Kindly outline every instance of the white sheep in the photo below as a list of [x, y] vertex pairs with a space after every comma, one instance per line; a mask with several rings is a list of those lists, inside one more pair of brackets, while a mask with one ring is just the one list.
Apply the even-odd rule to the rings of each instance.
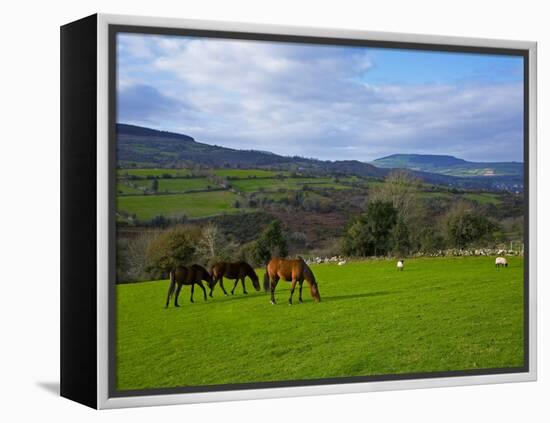
[[397, 268], [399, 271], [403, 271], [404, 267], [404, 260], [399, 260], [397, 263]]
[[346, 264], [348, 262], [345, 260], [340, 261], [338, 262], [338, 266], [342, 266]]
[[508, 267], [508, 263], [506, 259], [507, 258], [501, 257], [497, 257], [495, 261], [495, 267]]

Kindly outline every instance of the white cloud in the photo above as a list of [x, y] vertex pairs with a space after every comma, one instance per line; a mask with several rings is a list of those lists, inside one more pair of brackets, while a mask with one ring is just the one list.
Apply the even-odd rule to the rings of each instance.
[[[239, 148], [268, 150], [281, 154], [295, 154], [326, 159], [349, 159], [370, 160], [385, 154], [404, 152], [455, 154], [464, 158], [483, 160], [490, 153], [495, 160], [521, 158], [522, 140], [522, 84], [510, 82], [488, 83], [454, 83], [430, 85], [373, 85], [365, 82], [373, 65], [367, 50], [342, 48], [330, 46], [309, 46], [275, 43], [212, 39], [141, 36], [140, 42], [124, 40], [123, 59], [119, 78], [127, 85], [140, 83], [151, 85], [164, 97], [171, 98], [189, 105], [173, 116], [157, 115], [156, 126], [185, 133], [205, 142]], [[149, 121], [156, 125], [152, 116]]]

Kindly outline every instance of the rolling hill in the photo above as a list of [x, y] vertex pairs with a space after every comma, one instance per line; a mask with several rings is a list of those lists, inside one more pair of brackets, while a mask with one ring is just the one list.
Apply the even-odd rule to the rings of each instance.
[[395, 154], [378, 159], [372, 162], [375, 166], [382, 168], [403, 168], [411, 170], [433, 173], [444, 175], [462, 177], [480, 177], [511, 176], [522, 177], [523, 173], [523, 163], [519, 162], [470, 162], [453, 156], [443, 155], [400, 154], [399, 154]]
[[300, 157], [282, 156], [270, 152], [254, 150], [239, 150], [198, 142], [190, 136], [124, 124], [117, 124], [117, 159], [120, 167], [129, 167], [134, 164], [138, 167], [184, 167], [198, 164], [214, 167], [251, 167], [260, 168], [264, 167], [277, 168], [283, 170], [310, 170], [319, 173], [327, 173], [356, 174], [361, 176], [384, 177], [389, 171], [358, 161], [324, 161]]
[[415, 177], [427, 183], [462, 188], [496, 190], [523, 190], [523, 164], [514, 162], [504, 163], [475, 163], [449, 156], [402, 154], [397, 154], [378, 159], [371, 163], [362, 162], [357, 160], [328, 161], [294, 156], [283, 156], [266, 151], [252, 150], [239, 150], [198, 142], [191, 136], [120, 123], [117, 126], [117, 160], [119, 168], [187, 168], [198, 165], [215, 168], [249, 168], [305, 172], [318, 176], [331, 175], [354, 175], [365, 177], [383, 178], [394, 169], [406, 169]]

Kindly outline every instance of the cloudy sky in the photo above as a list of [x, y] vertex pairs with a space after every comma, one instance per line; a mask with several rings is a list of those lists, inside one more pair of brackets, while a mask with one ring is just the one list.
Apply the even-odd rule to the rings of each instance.
[[297, 155], [332, 160], [353, 159], [368, 161], [394, 153], [448, 154], [474, 161], [523, 161], [523, 63], [521, 58], [507, 56], [428, 52], [405, 50], [232, 40], [192, 37], [133, 34], [117, 34], [117, 65], [118, 122], [187, 134], [202, 142], [241, 149], [265, 150], [284, 155]]

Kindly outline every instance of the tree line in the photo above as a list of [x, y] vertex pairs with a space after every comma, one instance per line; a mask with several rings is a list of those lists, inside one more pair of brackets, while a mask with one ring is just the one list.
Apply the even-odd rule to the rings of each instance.
[[438, 217], [418, 196], [420, 183], [406, 172], [396, 171], [389, 175], [384, 182], [369, 195], [364, 211], [351, 219], [343, 237], [342, 248], [344, 254], [351, 256], [378, 256], [391, 254], [403, 256], [417, 252], [428, 252], [449, 248], [463, 248], [474, 245], [485, 245], [499, 241], [502, 236], [499, 223], [487, 216], [473, 203], [462, 201], [455, 202], [448, 211]]
[[[333, 253], [347, 256], [362, 257], [395, 255], [402, 257], [419, 252], [428, 253], [449, 248], [490, 247], [506, 240], [504, 232], [513, 232], [516, 237], [522, 238], [522, 219], [513, 216], [498, 220], [494, 213], [488, 213], [488, 207], [461, 200], [455, 201], [444, 207], [435, 202], [427, 202], [418, 194], [423, 191], [420, 182], [411, 177], [409, 173], [397, 171], [389, 175], [383, 183], [369, 190], [362, 211], [351, 216], [340, 237], [334, 240]], [[218, 261], [244, 260], [256, 267], [261, 267], [272, 257], [302, 254], [306, 257], [311, 249], [304, 233], [290, 232], [280, 221], [269, 215], [249, 214], [240, 216], [229, 216], [193, 223], [183, 219], [180, 223], [161, 222], [131, 237], [117, 237], [117, 277], [119, 281], [147, 280], [162, 277], [177, 264], [199, 263], [207, 267]]]

